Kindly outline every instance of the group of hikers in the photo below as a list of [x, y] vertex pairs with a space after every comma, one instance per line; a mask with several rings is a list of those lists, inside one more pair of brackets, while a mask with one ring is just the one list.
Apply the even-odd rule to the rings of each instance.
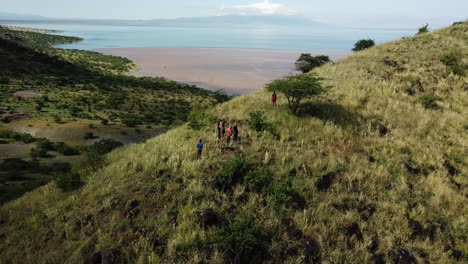
[[[230, 127], [225, 119], [220, 119], [217, 123], [217, 136], [218, 140], [224, 141], [226, 139], [227, 144], [231, 144], [231, 138], [232, 138], [234, 142], [238, 142], [239, 138], [239, 136], [238, 123], [236, 122], [231, 126]], [[197, 159], [201, 159], [204, 144], [202, 139], [200, 139], [198, 145], [197, 143], [197, 148], [198, 152]], [[274, 106], [276, 106], [277, 96], [275, 92], [273, 92], [271, 99], [273, 107]]]
[[[222, 141], [226, 140], [226, 143], [229, 144], [231, 143], [231, 139], [235, 142], [239, 142], [239, 134], [238, 123], [236, 122], [231, 126], [229, 126], [226, 120], [222, 119], [217, 122], [217, 136], [218, 140]], [[201, 159], [202, 152], [204, 145], [203, 141], [204, 140], [200, 139], [198, 145], [197, 143], [197, 148], [198, 152], [197, 159]]]

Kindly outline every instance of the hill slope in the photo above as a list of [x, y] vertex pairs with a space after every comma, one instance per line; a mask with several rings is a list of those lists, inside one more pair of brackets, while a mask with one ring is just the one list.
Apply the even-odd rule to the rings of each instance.
[[[101, 170], [84, 176], [86, 184], [78, 191], [63, 193], [52, 183], [1, 207], [0, 255], [3, 262], [79, 263], [86, 259], [93, 263], [118, 257], [129, 263], [220, 263], [224, 262], [317, 263], [448, 263], [468, 260], [466, 213], [467, 209], [468, 105], [468, 81], [465, 75], [468, 55], [468, 24], [464, 23], [435, 32], [386, 44], [361, 52], [335, 63], [319, 68], [316, 72], [332, 87], [326, 98], [305, 103], [298, 118], [291, 116], [284, 107], [273, 107], [268, 104], [269, 95], [263, 91], [238, 98], [205, 112], [206, 120], [221, 118], [241, 121], [242, 143], [220, 151], [224, 145], [215, 141], [214, 123], [196, 131], [184, 126], [141, 144], [118, 150], [110, 154]], [[254, 111], [263, 111], [270, 128], [261, 133], [253, 131], [245, 122]], [[200, 137], [206, 141], [203, 160], [196, 161], [195, 145]]]

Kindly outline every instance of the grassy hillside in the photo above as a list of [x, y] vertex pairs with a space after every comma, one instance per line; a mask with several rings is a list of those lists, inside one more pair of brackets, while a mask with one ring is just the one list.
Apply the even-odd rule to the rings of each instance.
[[183, 124], [194, 105], [202, 105], [207, 107], [226, 100], [227, 96], [211, 92], [195, 87], [160, 78], [137, 78], [124, 75], [136, 67], [135, 63], [124, 58], [104, 55], [95, 52], [76, 50], [67, 50], [55, 48], [50, 45], [80, 41], [80, 38], [45, 34], [36, 32], [12, 30], [0, 26], [0, 204], [48, 182], [51, 177], [43, 172], [51, 172], [47, 168], [57, 163], [68, 163], [77, 159], [75, 150], [75, 157], [65, 157], [60, 153], [44, 153], [38, 156], [34, 149], [38, 143], [33, 141], [23, 142], [4, 135], [12, 135], [10, 131], [28, 133], [37, 138], [47, 138], [53, 141], [62, 141], [75, 147], [81, 147], [91, 144], [99, 138], [112, 138], [127, 143], [139, 142], [143, 139], [156, 135], [172, 127]]
[[[241, 122], [240, 133], [243, 141], [230, 147], [216, 141], [215, 123], [209, 124], [196, 131], [184, 126], [141, 144], [119, 149], [108, 156], [100, 169], [83, 176], [85, 183], [78, 191], [63, 193], [52, 183], [0, 208], [0, 256], [4, 263], [28, 262], [43, 263], [81, 263], [86, 259], [91, 263], [118, 258], [129, 263], [450, 263], [468, 262], [467, 224], [468, 114], [468, 23], [463, 23], [435, 32], [378, 46], [317, 69], [316, 73], [325, 78], [332, 90], [321, 99], [304, 103], [297, 118], [288, 113], [284, 98], [279, 97], [279, 108], [269, 105], [269, 95], [264, 91], [240, 97], [204, 112], [206, 121], [221, 118]], [[249, 113], [262, 111], [268, 123], [266, 132], [255, 132], [248, 123]], [[203, 159], [197, 162], [195, 145], [200, 137], [206, 141]]]

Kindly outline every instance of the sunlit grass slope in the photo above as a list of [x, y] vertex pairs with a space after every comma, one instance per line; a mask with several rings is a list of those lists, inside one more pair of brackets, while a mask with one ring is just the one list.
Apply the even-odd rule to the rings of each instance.
[[[243, 121], [240, 127], [242, 142], [222, 151], [216, 140], [215, 123], [197, 132], [184, 126], [141, 144], [118, 150], [110, 154], [103, 168], [85, 177], [85, 185], [78, 191], [63, 194], [52, 183], [1, 208], [0, 257], [4, 263], [81, 263], [95, 252], [112, 249], [111, 253], [130, 263], [221, 263], [226, 262], [315, 263], [452, 263], [468, 261], [467, 185], [468, 127], [468, 78], [461, 74], [468, 63], [468, 23], [463, 23], [435, 32], [386, 44], [361, 52], [315, 70], [333, 88], [323, 98], [305, 103], [298, 118], [289, 114], [281, 97], [277, 108], [269, 105], [269, 94], [263, 91], [238, 98], [207, 111], [208, 116]], [[261, 133], [253, 131], [245, 121], [253, 111], [263, 111], [273, 128]], [[200, 137], [206, 141], [203, 160], [197, 162], [195, 145]], [[445, 61], [456, 54], [456, 67]]]

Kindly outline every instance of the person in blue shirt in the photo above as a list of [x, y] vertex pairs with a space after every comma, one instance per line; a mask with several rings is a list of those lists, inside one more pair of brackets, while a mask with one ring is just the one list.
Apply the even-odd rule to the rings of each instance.
[[200, 139], [198, 145], [197, 143], [197, 147], [198, 153], [197, 160], [201, 159], [202, 152], [204, 144], [203, 145], [202, 139]]

